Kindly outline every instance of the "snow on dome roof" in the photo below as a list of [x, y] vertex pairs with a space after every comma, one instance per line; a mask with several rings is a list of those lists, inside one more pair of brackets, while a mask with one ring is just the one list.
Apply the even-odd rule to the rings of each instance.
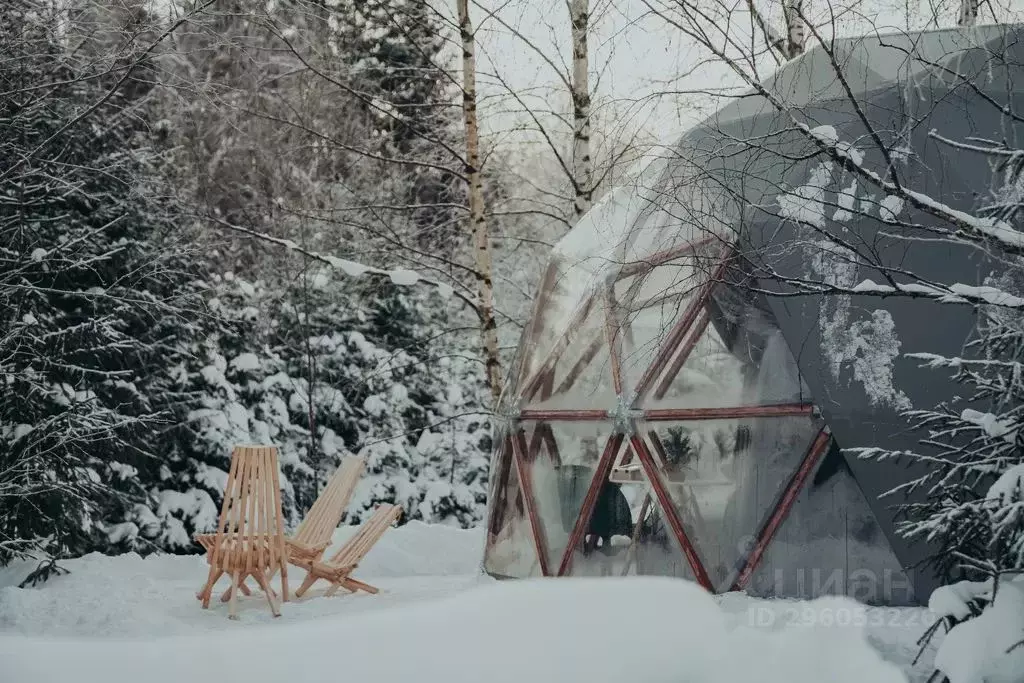
[[554, 253], [566, 258], [582, 260], [603, 255], [610, 259], [615, 247], [625, 241], [643, 203], [639, 201], [638, 192], [659, 178], [666, 164], [666, 155], [660, 147], [657, 152], [647, 154], [627, 172], [628, 182], [619, 186], [602, 196], [580, 220], [554, 247]]
[[557, 275], [559, 293], [556, 300], [548, 300], [548, 306], [556, 306], [563, 312], [558, 315], [569, 315], [583, 302], [587, 293], [627, 265], [648, 262], [655, 255], [715, 234], [723, 238], [732, 231], [716, 214], [723, 208], [722, 193], [701, 182], [702, 172], [678, 154], [678, 150], [671, 147], [658, 147], [641, 159], [627, 174], [627, 181], [603, 196], [553, 248], [551, 259]]

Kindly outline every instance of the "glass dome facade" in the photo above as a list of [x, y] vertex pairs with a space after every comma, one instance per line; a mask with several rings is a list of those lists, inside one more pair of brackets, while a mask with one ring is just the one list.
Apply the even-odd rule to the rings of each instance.
[[[764, 210], [787, 187], [806, 182], [822, 164], [791, 126], [792, 120], [758, 97], [740, 98], [683, 137], [673, 150], [640, 165], [629, 183], [603, 198], [553, 250], [502, 395], [490, 481], [485, 570], [497, 577], [665, 575], [691, 579], [713, 592], [744, 590], [753, 595], [808, 598], [841, 593], [871, 604], [918, 604], [911, 553], [893, 533], [893, 516], [877, 496], [898, 482], [890, 464], [870, 470], [842, 453], [835, 440], [854, 445], [860, 437], [890, 439], [886, 446], [914, 447], [896, 407], [879, 407], [867, 388], [841, 376], [821, 339], [818, 296], [781, 304], [763, 273], [796, 273], [820, 256], [793, 246], [814, 243], [800, 228]], [[816, 125], [829, 124], [842, 139], [864, 140], [863, 120], [844, 100], [850, 87], [879, 130], [905, 132], [894, 121], [895, 111], [918, 127], [907, 136], [922, 187], [934, 182], [964, 210], [972, 210], [971, 178], [990, 177], [983, 165], [937, 157], [927, 127], [976, 126], [953, 133], [984, 135], [999, 121], [982, 116], [987, 86], [960, 87], [946, 77], [951, 64], [972, 64], [988, 79], [1004, 74], [985, 60], [1013, 55], [1020, 27], [982, 28], [836, 41], [832, 49], [846, 69], [846, 86], [836, 80], [830, 57], [818, 48], [780, 71], [766, 87]], [[895, 300], [884, 310], [908, 344], [954, 343], [970, 331], [971, 316]], [[966, 276], [980, 266], [941, 246], [923, 246], [912, 255], [893, 250], [901, 264]], [[852, 229], [886, 257], [887, 226], [865, 214], [840, 227], [836, 211], [821, 229], [844, 235]], [[928, 378], [903, 383], [914, 400], [933, 400], [945, 389]], [[830, 175], [828, 183], [811, 188], [841, 204], [849, 179]], [[912, 363], [894, 359], [892, 373], [910, 373]]]

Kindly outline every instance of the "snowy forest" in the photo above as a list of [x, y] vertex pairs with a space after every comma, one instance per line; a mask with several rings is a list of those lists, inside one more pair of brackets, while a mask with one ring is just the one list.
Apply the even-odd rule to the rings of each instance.
[[[719, 564], [748, 579], [806, 482], [841, 477], [893, 516], [875, 524], [908, 547], [924, 543], [938, 583], [929, 605], [936, 619], [921, 641], [948, 630], [933, 679], [962, 683], [1020, 679], [964, 675], [982, 641], [990, 648], [977, 659], [1024, 667], [1024, 370], [1024, 152], [1019, 53], [980, 29], [1024, 21], [1024, 7], [1014, 0], [282, 0], [6, 0], [0, 16], [0, 567], [20, 566], [0, 605], [37, 598], [14, 592], [64, 572], [60, 562], [155, 558], [188, 561], [201, 550], [195, 536], [216, 530], [235, 445], [277, 445], [284, 527], [294, 532], [348, 455], [366, 459], [344, 523], [364, 523], [382, 502], [401, 505], [398, 534], [480, 531], [481, 547], [458, 551], [472, 565], [498, 537], [545, 557], [542, 516], [569, 518], [556, 564], [537, 563], [539, 575], [562, 575], [586, 540], [602, 482], [588, 484], [571, 516], [551, 465], [548, 509], [536, 512], [529, 478], [547, 476], [519, 440], [525, 422], [580, 418], [612, 433], [592, 457], [607, 479], [620, 444], [633, 444], [652, 489], [661, 482], [636, 426], [646, 420], [707, 421], [720, 459], [736, 461], [769, 432], [746, 424], [772, 412], [816, 421], [807, 455], [789, 448], [793, 464], [753, 541]], [[804, 354], [766, 305], [760, 309], [780, 354], [756, 369], [766, 385], [792, 365], [800, 404], [732, 397], [725, 365], [685, 366], [699, 388], [691, 406], [649, 409], [630, 389], [682, 368], [709, 322], [720, 284], [744, 290], [739, 296], [798, 300], [822, 347]], [[557, 363], [573, 366], [558, 383], [569, 388], [605, 344], [606, 359], [636, 342], [616, 315], [692, 296], [685, 327], [679, 309], [651, 324], [644, 376], [605, 382], [609, 403], [524, 409], [527, 391], [555, 381]], [[892, 85], [904, 74], [868, 70], [872, 49], [930, 50], [953, 45], [920, 37], [956, 27], [976, 41], [952, 67], [936, 52], [905, 86], [942, 85], [915, 99]], [[926, 321], [962, 320], [965, 335], [930, 353], [927, 329], [907, 330], [913, 305]], [[658, 500], [665, 549], [688, 534], [667, 493]], [[592, 343], [574, 329], [602, 287], [611, 291]], [[646, 490], [637, 522], [626, 507], [614, 537], [637, 546], [652, 493]], [[979, 138], [938, 110], [964, 103], [994, 134]], [[737, 317], [717, 352], [734, 364], [748, 322]], [[842, 442], [823, 405], [855, 427], [866, 424], [863, 444]], [[647, 275], [685, 254], [686, 275], [664, 282]], [[841, 396], [804, 395], [808, 371], [824, 386], [857, 389]], [[930, 249], [959, 255], [963, 269], [909, 257]], [[823, 487], [821, 516], [834, 511], [844, 529], [852, 514]], [[850, 462], [893, 474], [870, 492]], [[638, 266], [623, 302], [611, 302], [625, 266]], [[505, 491], [489, 470], [505, 442]], [[763, 240], [747, 229], [750, 216], [778, 228]], [[539, 363], [526, 340], [544, 335], [551, 346]], [[727, 247], [703, 273], [699, 249]], [[550, 330], [534, 310], [546, 287]], [[867, 48], [844, 37], [889, 36]]]
[[[125, 0], [8, 0], [0, 27], [0, 565], [19, 557], [75, 557], [89, 552], [196, 553], [192, 535], [215, 528], [232, 445], [274, 443], [280, 450], [286, 524], [296, 526], [344, 455], [362, 454], [368, 461], [347, 520], [356, 523], [379, 502], [400, 503], [408, 519], [472, 528], [485, 518], [495, 405], [551, 246], [660, 142], [741, 91], [762, 91], [763, 74], [841, 31], [912, 29], [1014, 20], [1016, 9], [996, 2], [904, 3], [861, 1], [741, 3], [745, 27], [730, 24], [731, 3], [645, 0], [634, 5], [571, 0], [534, 35], [522, 28], [541, 8], [523, 2], [503, 10], [459, 0], [450, 6], [425, 0], [175, 0], [159, 3]], [[943, 541], [947, 565], [967, 560], [991, 574], [1022, 565], [1019, 407], [1022, 394], [1018, 349], [1024, 340], [1019, 283], [938, 283], [910, 277], [871, 288], [838, 279], [835, 272], [801, 284], [807, 291], [924, 297], [980, 309], [973, 358], [922, 358], [964, 385], [965, 396], [996, 407], [984, 412], [956, 406], [906, 408], [907, 425], [948, 446], [942, 463], [906, 486], [931, 492], [929, 502], [911, 511], [901, 531]], [[825, 130], [804, 128], [806, 137], [839, 168], [945, 223], [932, 235], [998, 250], [1007, 259], [1020, 259], [1020, 236], [1004, 227], [1020, 218], [1024, 166], [1017, 142], [950, 141], [996, 158], [1004, 184], [978, 217], [961, 214], [872, 170]], [[615, 72], [646, 30], [667, 47]], [[792, 191], [803, 203], [781, 217], [814, 226], [805, 201], [814, 183]], [[994, 498], [978, 497], [976, 481], [1006, 473]], [[868, 448], [863, 456], [881, 459], [913, 455]], [[625, 16], [633, 29], [627, 42], [616, 27]]]
[[[469, 526], [482, 519], [490, 448], [489, 399], [479, 348], [479, 315], [471, 241], [462, 237], [467, 195], [461, 138], [462, 115], [450, 68], [451, 43], [443, 18], [418, 1], [402, 2], [199, 3], [155, 9], [138, 3], [16, 1], [6, 6], [0, 25], [2, 215], [0, 453], [0, 563], [29, 550], [69, 557], [93, 550], [192, 552], [192, 533], [214, 527], [233, 444], [280, 444], [286, 521], [295, 525], [343, 454], [361, 452], [369, 462], [351, 516], [381, 500], [401, 502], [409, 518]], [[488, 165], [487, 199], [495, 235], [557, 231], [551, 221], [517, 213], [499, 162]], [[511, 238], [500, 258], [528, 280], [530, 251]]]

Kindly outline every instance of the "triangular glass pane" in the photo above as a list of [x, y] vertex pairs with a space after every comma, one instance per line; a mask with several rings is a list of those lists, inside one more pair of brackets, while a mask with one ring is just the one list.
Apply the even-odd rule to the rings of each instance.
[[504, 577], [525, 578], [542, 575], [533, 534], [517, 470], [514, 464], [510, 440], [506, 436], [492, 465], [492, 474], [490, 490], [487, 536], [484, 559], [484, 566], [487, 572]]
[[611, 433], [611, 425], [603, 422], [530, 422], [523, 422], [527, 467], [529, 472], [543, 544], [546, 549], [550, 573], [556, 575], [573, 529]]
[[[552, 259], [538, 288], [531, 318], [525, 329], [518, 349], [516, 365], [512, 367], [515, 375], [510, 380], [516, 384], [516, 396], [520, 395], [522, 388], [521, 383], [527, 381], [539, 368], [565, 330], [567, 322], [578, 308], [580, 302], [575, 300], [576, 292], [568, 292], [570, 283], [565, 279], [559, 269], [560, 264], [556, 259]], [[582, 296], [586, 297], [587, 292], [583, 292]]]
[[815, 473], [806, 483], [787, 516], [773, 538], [746, 587], [747, 592], [755, 596], [811, 599], [824, 595], [846, 595], [865, 603], [895, 606], [916, 604], [913, 588], [840, 451], [834, 448], [822, 460]]
[[566, 330], [563, 343], [554, 346], [543, 378], [539, 373], [536, 380], [526, 382], [522, 401], [523, 406], [533, 409], [558, 410], [588, 408], [612, 408], [615, 403], [615, 394], [605, 322], [607, 309], [599, 299], [592, 307], [582, 323]]
[[809, 391], [787, 342], [763, 296], [742, 283], [716, 285], [687, 340], [680, 344], [675, 354], [640, 403], [643, 408], [708, 408], [796, 404], [810, 401]]
[[616, 318], [622, 340], [622, 372], [627, 395], [636, 387], [666, 344], [679, 344], [678, 335], [675, 331], [681, 320], [687, 320], [694, 303], [716, 268], [722, 257], [723, 246], [715, 241], [689, 247], [684, 253], [618, 283], [615, 288]]
[[820, 423], [809, 417], [758, 417], [680, 422], [647, 422], [644, 435], [655, 459], [660, 461], [666, 488], [675, 505], [685, 530], [717, 592], [727, 590], [741, 567], [750, 541], [772, 510], [820, 429]]
[[[638, 459], [634, 457], [631, 464], [614, 468], [600, 492], [587, 533], [574, 550], [570, 576], [629, 576], [642, 575], [671, 576], [696, 581], [693, 571], [681, 549], [662, 508]], [[627, 442], [622, 447], [617, 463], [625, 460], [632, 451]]]

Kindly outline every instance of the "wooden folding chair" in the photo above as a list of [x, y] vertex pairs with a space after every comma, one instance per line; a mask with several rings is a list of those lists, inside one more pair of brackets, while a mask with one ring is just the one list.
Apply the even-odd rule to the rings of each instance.
[[365, 467], [365, 458], [360, 456], [345, 458], [315, 502], [292, 537], [286, 539], [289, 561], [304, 568], [313, 561], [319, 561], [331, 542], [333, 533], [339, 525]]
[[[210, 568], [207, 582], [196, 597], [202, 600], [203, 609], [208, 608], [214, 586], [222, 575], [229, 574], [231, 586], [249, 594], [243, 582], [251, 575], [264, 591], [274, 616], [280, 616], [277, 594], [270, 588], [269, 579], [277, 570], [281, 571], [283, 600], [288, 601], [287, 563], [276, 446], [238, 446], [233, 450], [226, 488], [216, 533], [197, 536], [197, 540], [207, 551], [207, 558]], [[237, 590], [230, 590], [229, 618], [237, 619], [236, 604]]]
[[[365, 457], [361, 456], [345, 457], [316, 500], [292, 537], [286, 537], [285, 542], [289, 562], [306, 570], [313, 561], [319, 561], [331, 542], [334, 530], [338, 527], [365, 467]], [[221, 597], [221, 601], [227, 601], [234, 586], [227, 588]], [[244, 581], [240, 588], [245, 595], [251, 594]], [[278, 571], [275, 567], [267, 580], [272, 580]]]
[[338, 589], [343, 587], [353, 592], [360, 590], [373, 594], [379, 593], [377, 588], [350, 577], [351, 573], [402, 512], [400, 505], [380, 504], [368, 521], [363, 523], [355, 535], [347, 542], [327, 562], [315, 561], [309, 563], [306, 578], [295, 594], [299, 598], [319, 579], [327, 580], [332, 584], [325, 594], [329, 596], [334, 595]]

